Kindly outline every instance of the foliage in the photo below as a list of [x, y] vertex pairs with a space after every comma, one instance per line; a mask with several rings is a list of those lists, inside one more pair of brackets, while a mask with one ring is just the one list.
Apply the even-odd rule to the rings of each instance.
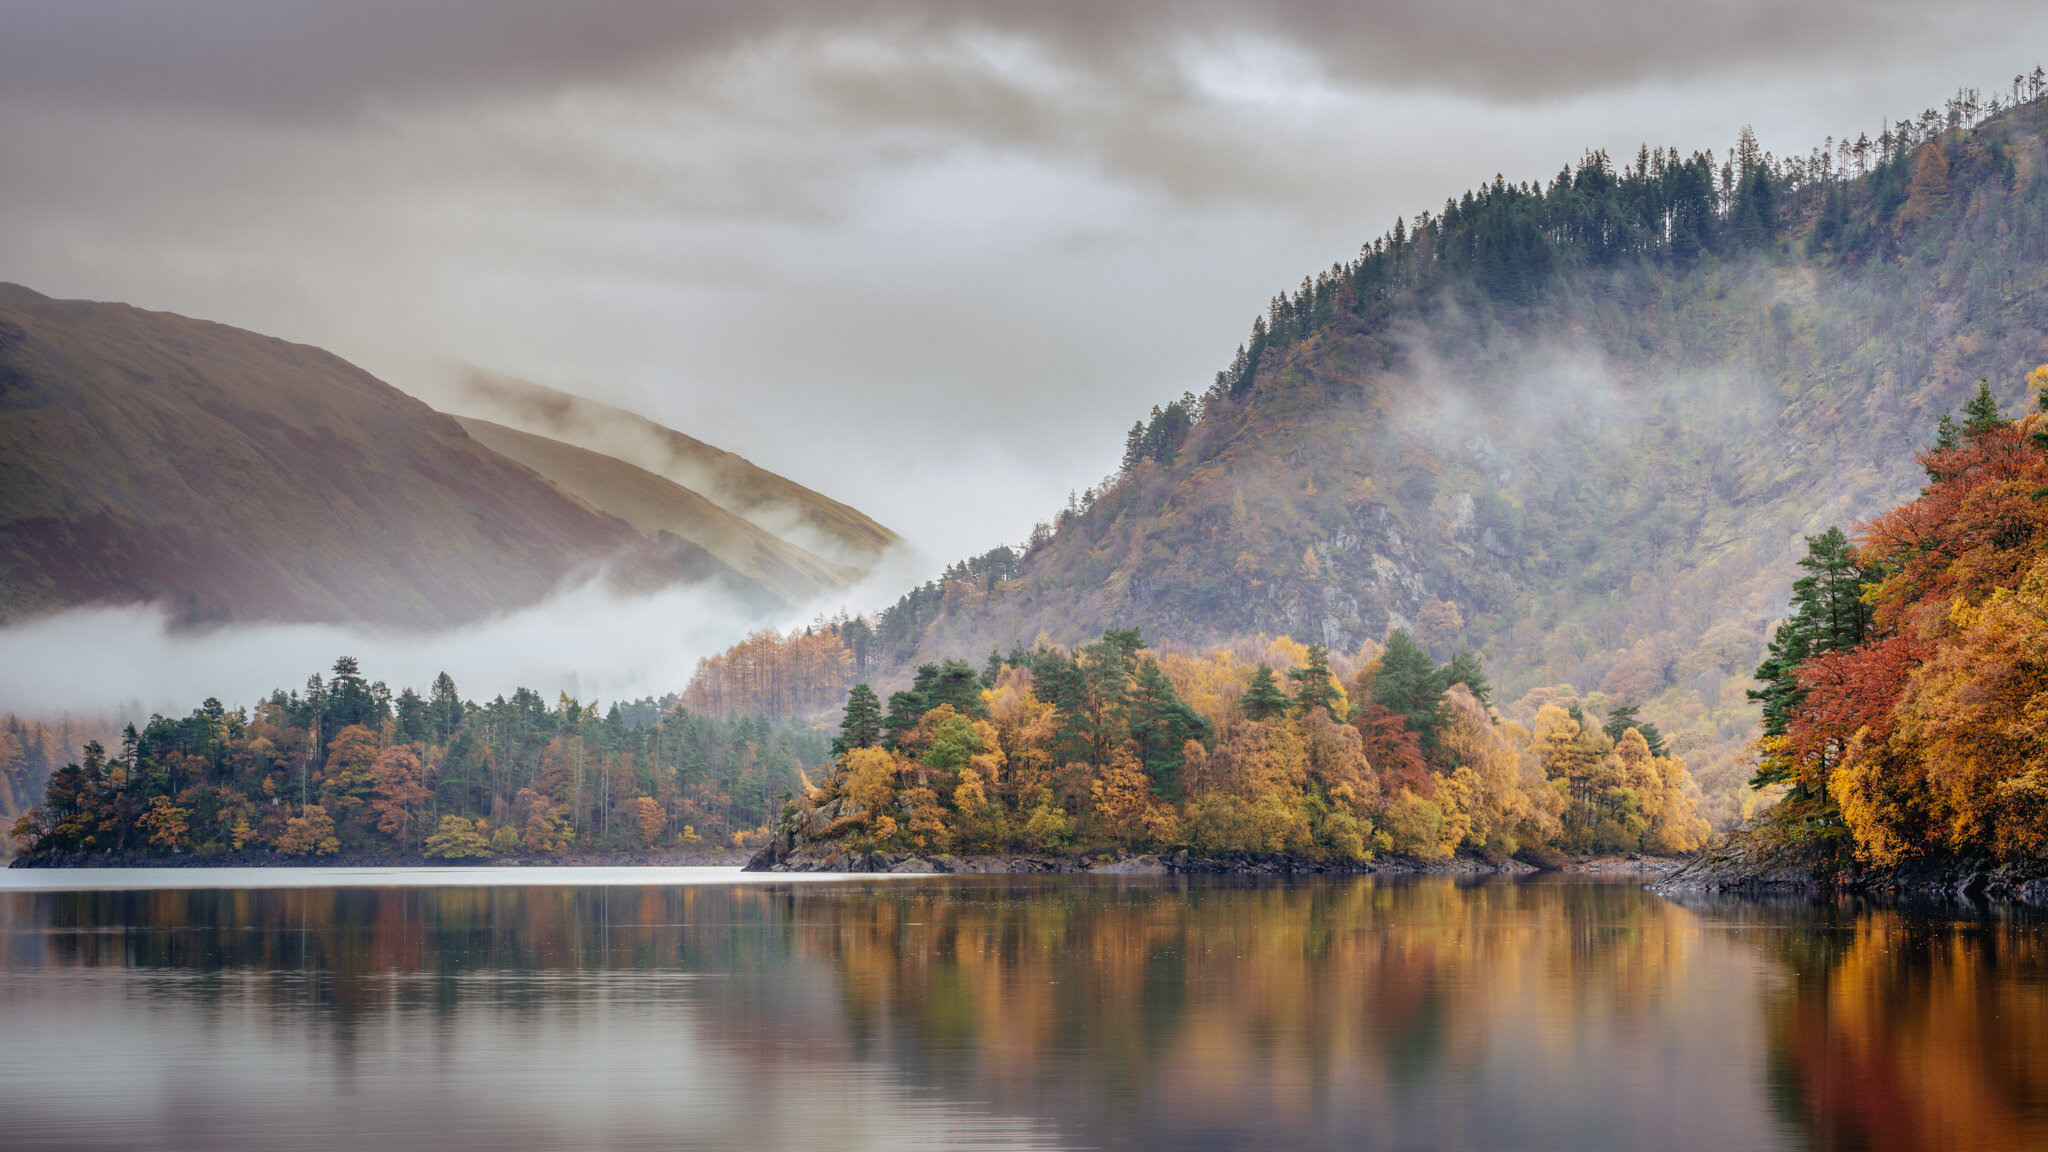
[[[1656, 754], [1632, 726], [1616, 742], [1550, 708], [1565, 726], [1567, 753], [1547, 759], [1543, 741], [1493, 715], [1469, 683], [1485, 684], [1472, 657], [1439, 667], [1418, 647], [1393, 645], [1358, 662], [1351, 708], [1326, 649], [1281, 639], [1244, 646], [1250, 660], [1228, 648], [1164, 653], [1147, 650], [1136, 630], [1112, 631], [1073, 654], [1049, 647], [1000, 659], [971, 714], [946, 701], [914, 713], [907, 702], [893, 742], [845, 746], [832, 770], [785, 813], [784, 827], [806, 844], [845, 844], [856, 851], [1165, 851], [1357, 861], [1390, 849], [1433, 860], [1466, 850], [1501, 859], [1527, 849], [1564, 843], [1590, 851], [1689, 851], [1707, 835], [1695, 806], [1699, 793], [1678, 759]], [[1437, 738], [1428, 757], [1404, 714], [1429, 718]], [[929, 696], [930, 687], [897, 694], [900, 702]]]
[[[114, 757], [96, 740], [85, 744], [83, 760], [49, 772], [40, 804], [14, 820], [13, 836], [30, 855], [75, 852], [149, 855], [264, 850], [300, 856], [415, 854], [451, 859], [584, 849], [615, 852], [716, 846], [738, 848], [760, 843], [784, 795], [805, 786], [807, 772], [829, 762], [826, 731], [755, 716], [721, 720], [692, 711], [677, 697], [597, 707], [562, 695], [552, 707], [530, 689], [484, 703], [463, 701], [445, 673], [423, 695], [408, 689], [395, 696], [346, 657], [298, 691], [274, 693], [250, 710], [228, 709], [212, 698], [182, 720], [155, 715], [140, 731], [130, 725]], [[755, 637], [750, 650], [764, 660], [778, 650]], [[780, 651], [805, 649], [800, 637]]]
[[[1919, 495], [1863, 524], [1852, 555], [1837, 531], [1812, 542], [1807, 575], [1795, 587], [1796, 614], [1779, 632], [1793, 634], [1757, 674], [1783, 703], [1764, 742], [1763, 780], [1776, 773], [1799, 782], [1809, 820], [1847, 837], [1859, 857], [1881, 865], [1939, 852], [2022, 859], [2048, 852], [2048, 586], [2048, 442], [2042, 410], [2007, 420], [1983, 385], [1958, 424], [1948, 424], [1918, 459], [1929, 482]], [[1831, 581], [1854, 581], [1860, 594], [1850, 603], [1846, 587], [1830, 596]], [[2048, 386], [2046, 367], [2028, 377], [2031, 388]]]

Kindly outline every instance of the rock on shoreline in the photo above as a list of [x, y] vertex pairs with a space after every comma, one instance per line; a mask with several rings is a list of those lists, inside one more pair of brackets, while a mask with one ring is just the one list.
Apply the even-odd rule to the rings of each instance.
[[746, 864], [747, 872], [803, 872], [857, 874], [956, 874], [1245, 875], [1376, 874], [1520, 875], [1539, 870], [1515, 859], [1496, 864], [1464, 857], [1443, 861], [1419, 861], [1404, 857], [1386, 857], [1364, 862], [1330, 861], [1288, 856], [1194, 858], [1184, 851], [1168, 855], [1129, 856], [1110, 861], [1035, 854], [962, 855], [832, 851], [816, 845], [790, 851], [771, 844]]
[[1986, 859], [1942, 857], [1913, 860], [1892, 867], [1868, 868], [1843, 858], [1823, 844], [1773, 841], [1752, 831], [1737, 829], [1702, 851], [1686, 864], [1649, 886], [1660, 893], [1713, 892], [1747, 896], [1853, 894], [1897, 900], [1930, 900], [1949, 903], [2007, 902], [2048, 908], [2048, 859], [2000, 863]]

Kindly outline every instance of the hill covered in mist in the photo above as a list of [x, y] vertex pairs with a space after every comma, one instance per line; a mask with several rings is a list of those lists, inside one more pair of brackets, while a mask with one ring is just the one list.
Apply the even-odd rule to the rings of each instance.
[[864, 574], [901, 540], [894, 532], [853, 508], [731, 453], [631, 412], [524, 380], [473, 371], [464, 380], [460, 404], [463, 413], [611, 457], [687, 488], [764, 531], [857, 574]]
[[1347, 650], [1404, 628], [1441, 655], [1478, 648], [1505, 701], [1532, 690], [1603, 691], [1613, 701], [1654, 701], [1646, 715], [1687, 734], [1679, 747], [1728, 753], [1754, 732], [1748, 675], [1784, 602], [1804, 536], [1879, 513], [1925, 481], [1909, 450], [1931, 440], [1939, 417], [1986, 378], [2009, 407], [2048, 345], [2048, 110], [2037, 79], [2007, 106], [1968, 95], [1855, 142], [1786, 161], [1761, 152], [1748, 135], [1724, 156], [1651, 148], [1623, 161], [1591, 153], [1543, 184], [1494, 182], [1421, 214], [1273, 301], [1237, 357], [1201, 395], [1183, 395], [1132, 428], [1122, 468], [1060, 512], [1025, 544], [964, 561], [876, 618], [877, 667], [1046, 639], [1072, 644], [1108, 627], [1140, 627], [1154, 643], [1196, 644], [1263, 631]]
[[[222, 325], [118, 304], [50, 299], [21, 286], [0, 285], [0, 625], [82, 604], [160, 603], [185, 624], [245, 621], [336, 622], [426, 628], [471, 621], [535, 603], [564, 586], [600, 575], [625, 592], [689, 583], [729, 592], [736, 618], [766, 619], [851, 583], [865, 569], [819, 558], [703, 495], [625, 461], [512, 429], [464, 425], [326, 352]], [[896, 538], [849, 508], [843, 513], [876, 538], [868, 563]]]

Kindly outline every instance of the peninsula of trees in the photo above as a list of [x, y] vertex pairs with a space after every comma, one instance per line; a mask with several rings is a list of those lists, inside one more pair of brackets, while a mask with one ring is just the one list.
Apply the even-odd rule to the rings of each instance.
[[1577, 708], [1541, 707], [1532, 730], [1501, 720], [1488, 705], [1489, 687], [1470, 653], [1440, 666], [1402, 631], [1345, 659], [1283, 637], [1243, 656], [1229, 647], [1183, 652], [1147, 650], [1136, 630], [1113, 630], [1076, 652], [1050, 646], [991, 655], [982, 671], [958, 660], [921, 666], [911, 686], [882, 701], [864, 685], [854, 687], [836, 744], [837, 764], [785, 815], [783, 848], [820, 856], [845, 852], [939, 854], [1187, 852], [1196, 857], [1288, 858], [1337, 864], [1361, 863], [1387, 851], [1434, 861], [1464, 850], [1498, 862], [1521, 853], [1546, 861], [1563, 852], [1689, 852], [1709, 834], [1694, 805], [1698, 793], [1681, 761], [1665, 753], [1654, 726], [1636, 724], [1632, 709], [1615, 708], [1602, 727]]

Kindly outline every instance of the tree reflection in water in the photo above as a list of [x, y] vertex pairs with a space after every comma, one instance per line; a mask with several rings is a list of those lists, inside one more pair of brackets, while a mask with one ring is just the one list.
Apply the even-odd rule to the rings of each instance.
[[[0, 894], [0, 1023], [16, 1041], [0, 1079], [0, 1112], [93, 1137], [86, 1087], [105, 1082], [107, 1053], [122, 1053], [150, 1091], [119, 1120], [131, 1130], [161, 1126], [184, 1097], [227, 1112], [221, 1129], [318, 1148], [361, 1142], [367, 1117], [385, 1117], [384, 1144], [445, 1147], [456, 1127], [499, 1148], [536, 1147], [565, 1132], [620, 1147], [928, 1146], [1614, 1148], [2048, 1148], [2048, 1020], [2039, 926], [1843, 907], [1666, 901], [1623, 883], [1285, 882], [963, 878], [838, 884], [663, 887], [350, 888]], [[345, 1092], [358, 1106], [308, 1116], [268, 1106], [261, 1086], [305, 1100]]]

